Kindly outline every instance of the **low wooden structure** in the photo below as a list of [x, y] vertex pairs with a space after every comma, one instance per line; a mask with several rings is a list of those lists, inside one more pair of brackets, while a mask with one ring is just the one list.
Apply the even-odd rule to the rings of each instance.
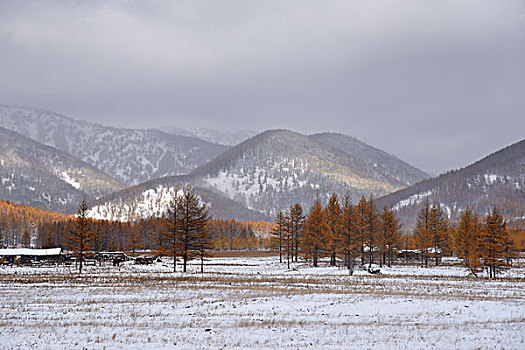
[[114, 266], [119, 266], [122, 262], [131, 260], [131, 258], [124, 253], [122, 252], [98, 252], [93, 255], [92, 259], [99, 262], [99, 265], [106, 264], [111, 264]]
[[58, 263], [63, 262], [64, 258], [61, 248], [38, 249], [26, 248], [8, 248], [6, 249], [0, 249], [0, 262], [7, 264], [36, 264], [44, 262], [53, 263]]

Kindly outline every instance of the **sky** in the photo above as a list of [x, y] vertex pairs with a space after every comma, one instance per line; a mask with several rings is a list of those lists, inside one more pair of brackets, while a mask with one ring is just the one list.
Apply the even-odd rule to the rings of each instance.
[[399, 157], [433, 175], [465, 166], [500, 148], [525, 138], [525, 2], [500, 0], [360, 1], [174, 1], [170, 0], [58, 1], [10, 1], [0, 0], [0, 103], [45, 108], [76, 118], [121, 127], [198, 127], [260, 131], [277, 128], [285, 128], [304, 133], [331, 131], [349, 134]]

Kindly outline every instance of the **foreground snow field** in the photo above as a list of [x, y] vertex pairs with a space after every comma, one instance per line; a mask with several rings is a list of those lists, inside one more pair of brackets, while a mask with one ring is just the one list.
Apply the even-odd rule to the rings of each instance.
[[510, 271], [502, 278], [493, 281], [468, 277], [468, 273], [460, 267], [421, 268], [413, 266], [399, 266], [382, 269], [382, 275], [370, 275], [360, 270], [351, 278], [344, 269], [324, 267], [313, 268], [300, 264], [290, 271], [274, 257], [259, 258], [215, 258], [207, 260], [204, 275], [197, 273], [198, 265], [192, 265], [188, 274], [172, 273], [167, 261], [151, 266], [125, 265], [120, 268], [90, 266], [82, 277], [66, 268], [34, 268], [0, 267], [0, 348], [65, 349], [111, 349], [115, 348], [176, 349], [273, 349], [282, 348], [305, 349], [433, 349], [525, 349], [525, 269], [517, 268]]

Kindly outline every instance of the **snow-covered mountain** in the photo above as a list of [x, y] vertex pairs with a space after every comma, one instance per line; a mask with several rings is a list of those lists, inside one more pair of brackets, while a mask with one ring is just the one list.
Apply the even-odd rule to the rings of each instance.
[[146, 216], [159, 215], [158, 208], [165, 208], [169, 194], [177, 184], [184, 182], [191, 183], [202, 191], [209, 191], [222, 200], [221, 204], [211, 203], [214, 210], [226, 210], [228, 214], [219, 217], [251, 218], [255, 219], [274, 215], [278, 209], [287, 207], [293, 203], [301, 203], [306, 209], [317, 195], [326, 198], [333, 192], [341, 194], [350, 193], [356, 201], [362, 194], [367, 196], [371, 193], [378, 196], [406, 187], [411, 179], [402, 179], [389, 173], [385, 167], [376, 166], [365, 160], [307, 136], [287, 130], [270, 130], [255, 136], [235, 146], [183, 177], [167, 177], [158, 181], [154, 181], [103, 199], [98, 204], [96, 217], [117, 218], [128, 214], [115, 214], [119, 207], [134, 214]]
[[270, 130], [253, 137], [225, 152], [209, 162], [197, 168], [190, 174], [200, 186], [212, 188], [247, 207], [273, 216], [279, 208], [285, 208], [296, 202], [308, 207], [317, 195], [326, 198], [333, 192], [341, 194], [350, 193], [354, 199], [371, 193], [378, 196], [406, 187], [407, 183], [358, 157], [307, 136], [288, 130]]
[[67, 212], [75, 209], [84, 194], [89, 199], [94, 199], [119, 189], [123, 188], [123, 184], [88, 164], [66, 153], [39, 143], [22, 135], [0, 127], [0, 198], [20, 203], [47, 209]]
[[364, 161], [370, 166], [377, 168], [381, 172], [388, 176], [393, 176], [407, 185], [411, 185], [430, 177], [429, 175], [409, 164], [396, 157], [369, 145], [353, 137], [338, 133], [330, 133], [322, 133], [310, 135], [310, 138], [328, 144]]
[[510, 220], [525, 217], [525, 139], [494, 153], [475, 163], [462, 169], [449, 172], [428, 180], [423, 181], [404, 189], [378, 199], [378, 205], [394, 206], [405, 230], [409, 230], [414, 227], [418, 211], [427, 199], [431, 203], [440, 203], [450, 217], [455, 220], [468, 205], [473, 211], [484, 214], [494, 205]]
[[[128, 188], [105, 197], [90, 204], [89, 216], [94, 218], [101, 219], [127, 221], [136, 221], [143, 218], [156, 217], [161, 217], [165, 215], [168, 204], [171, 200], [186, 183], [191, 183], [191, 179], [187, 176], [173, 176], [159, 179]], [[196, 186], [196, 191], [202, 202], [207, 204], [212, 216], [218, 218], [242, 220], [270, 220], [270, 218], [263, 214], [249, 209], [239, 203], [232, 200], [213, 190]]]
[[175, 135], [189, 136], [194, 137], [210, 142], [224, 145], [233, 146], [246, 140], [251, 137], [255, 136], [257, 132], [249, 130], [235, 130], [200, 128], [170, 128], [169, 132]]
[[185, 174], [226, 150], [227, 146], [207, 142], [194, 137], [175, 135], [156, 130], [139, 130], [115, 128], [73, 119], [53, 112], [35, 108], [16, 107], [0, 105], [0, 126], [19, 133], [39, 142], [66, 152], [88, 163], [128, 185], [136, 184], [163, 176]]

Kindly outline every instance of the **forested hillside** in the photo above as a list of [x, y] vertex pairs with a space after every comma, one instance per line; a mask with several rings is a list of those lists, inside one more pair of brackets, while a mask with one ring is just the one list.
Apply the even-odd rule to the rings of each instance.
[[457, 219], [462, 211], [468, 206], [476, 213], [486, 214], [492, 206], [496, 206], [508, 221], [525, 217], [525, 139], [490, 155], [481, 160], [461, 169], [449, 172], [432, 179], [425, 180], [407, 188], [385, 196], [378, 200], [379, 205], [393, 206], [403, 225], [404, 229], [412, 229], [418, 211], [426, 201], [442, 205], [450, 219]]

